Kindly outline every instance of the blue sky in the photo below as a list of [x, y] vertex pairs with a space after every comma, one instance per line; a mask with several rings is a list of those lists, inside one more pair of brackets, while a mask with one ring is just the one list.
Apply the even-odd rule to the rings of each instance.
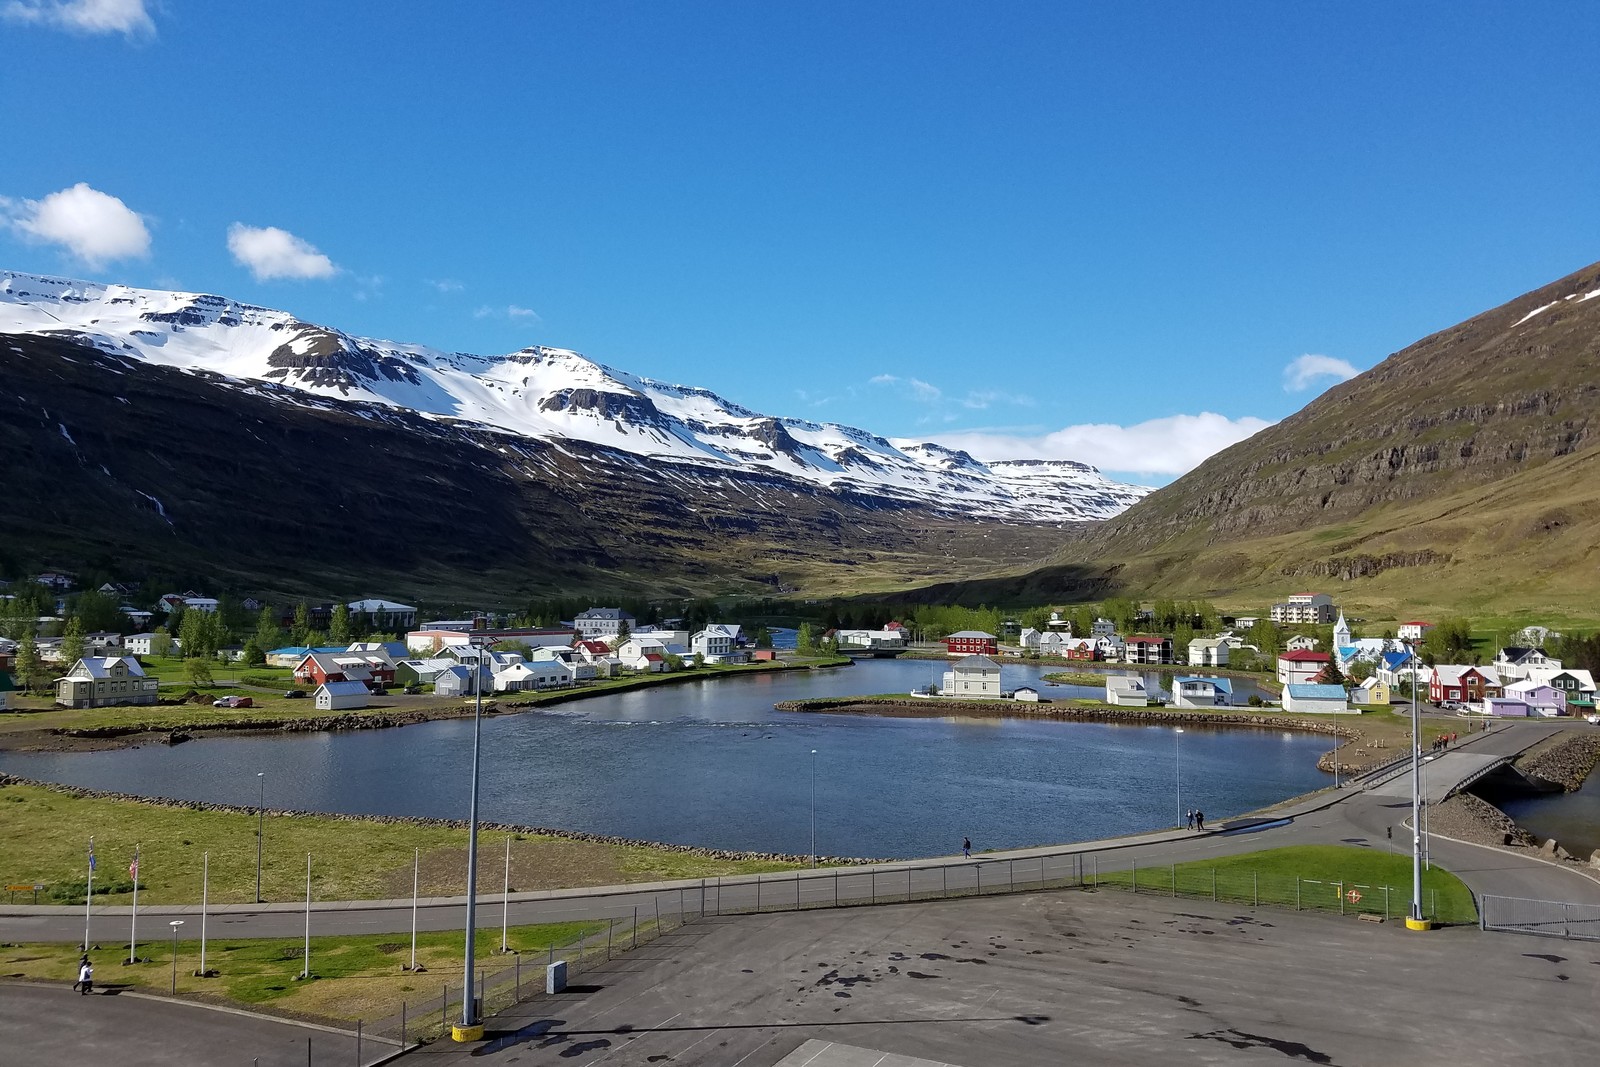
[[1058, 455], [1155, 485], [1415, 340], [1600, 258], [1600, 138], [1594, 94], [1600, 10], [1588, 5], [1280, 3], [476, 3], [226, 4], [196, 0], [0, 0], [0, 267], [225, 294], [360, 334], [491, 354], [546, 343], [646, 377], [707, 387], [754, 410], [958, 445], [982, 459]]

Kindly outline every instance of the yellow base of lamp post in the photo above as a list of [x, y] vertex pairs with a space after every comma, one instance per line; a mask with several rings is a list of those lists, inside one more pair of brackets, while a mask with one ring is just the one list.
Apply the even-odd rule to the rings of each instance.
[[481, 1023], [471, 1026], [452, 1025], [452, 1040], [459, 1043], [481, 1041], [484, 1037], [484, 1027]]
[[1426, 931], [1431, 930], [1433, 925], [1430, 920], [1408, 918], [1405, 921], [1407, 930], [1418, 931]]

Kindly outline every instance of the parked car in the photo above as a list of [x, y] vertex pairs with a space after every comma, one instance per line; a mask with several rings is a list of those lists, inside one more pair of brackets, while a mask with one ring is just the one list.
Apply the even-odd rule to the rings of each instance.
[[409, 695], [419, 695], [423, 692], [421, 686], [417, 685], [406, 685], [403, 690], [404, 694]]
[[380, 686], [372, 687], [369, 690], [372, 695], [387, 695], [387, 689]]
[[249, 697], [231, 695], [215, 699], [211, 705], [215, 707], [224, 707], [232, 709], [247, 708], [253, 707], [253, 699]]
[[285, 698], [292, 699], [305, 698], [307, 695], [304, 690], [292, 689], [287, 691], [283, 694]]

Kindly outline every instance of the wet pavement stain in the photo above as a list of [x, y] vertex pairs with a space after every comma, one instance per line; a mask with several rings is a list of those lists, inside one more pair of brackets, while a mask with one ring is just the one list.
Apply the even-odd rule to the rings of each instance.
[[1544, 960], [1553, 963], [1558, 963], [1567, 962], [1567, 957], [1552, 954], [1542, 953], [1522, 953], [1524, 957]]
[[561, 1051], [560, 1055], [564, 1058], [574, 1058], [595, 1051], [612, 1047], [608, 1039], [594, 1039], [589, 1041], [575, 1043]]
[[908, 977], [925, 980], [930, 979], [938, 979], [943, 977], [943, 976], [908, 970], [906, 973]]
[[950, 956], [942, 953], [932, 952], [920, 954], [919, 958], [926, 960], [950, 960]]
[[1190, 1040], [1211, 1040], [1228, 1044], [1236, 1049], [1268, 1048], [1292, 1059], [1301, 1059], [1307, 1062], [1332, 1067], [1334, 1062], [1329, 1055], [1318, 1052], [1299, 1042], [1277, 1039], [1233, 1029], [1226, 1029], [1188, 1035]]

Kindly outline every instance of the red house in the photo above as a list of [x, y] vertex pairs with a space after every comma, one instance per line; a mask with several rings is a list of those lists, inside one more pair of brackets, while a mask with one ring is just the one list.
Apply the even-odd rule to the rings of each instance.
[[1169, 636], [1137, 635], [1128, 638], [1126, 643], [1125, 662], [1130, 663], [1157, 664], [1172, 664], [1174, 660], [1174, 648], [1173, 639]]
[[1088, 639], [1079, 639], [1067, 643], [1065, 651], [1066, 658], [1070, 660], [1087, 661], [1094, 661], [1099, 659], [1099, 650], [1095, 641]]
[[1446, 701], [1467, 702], [1480, 702], [1487, 698], [1504, 697], [1504, 690], [1497, 672], [1493, 668], [1457, 665], [1438, 665], [1434, 669], [1430, 682], [1429, 697], [1432, 702], [1439, 703]]
[[382, 657], [353, 653], [310, 653], [293, 669], [296, 682], [306, 686], [320, 686], [331, 681], [359, 681], [374, 687], [387, 687], [394, 684], [395, 666]]
[[1331, 664], [1331, 657], [1328, 653], [1301, 650], [1280, 654], [1277, 660], [1277, 677], [1280, 684], [1310, 684]]
[[963, 656], [968, 655], [998, 655], [998, 638], [994, 635], [979, 631], [960, 631], [949, 635], [946, 639], [947, 653], [951, 655]]

